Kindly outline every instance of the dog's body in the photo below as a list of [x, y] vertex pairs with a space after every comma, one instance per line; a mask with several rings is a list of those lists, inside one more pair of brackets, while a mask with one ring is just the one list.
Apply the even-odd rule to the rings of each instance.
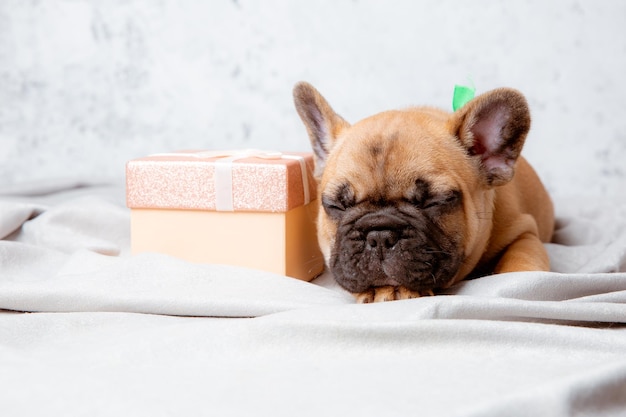
[[501, 89], [479, 96], [453, 114], [427, 107], [380, 113], [351, 125], [334, 112], [323, 97], [310, 84], [300, 83], [294, 89], [294, 100], [299, 114], [306, 126], [316, 155], [316, 171], [322, 208], [318, 220], [319, 243], [327, 263], [337, 282], [363, 302], [413, 298], [446, 288], [467, 277], [481, 274], [533, 270], [549, 270], [549, 259], [542, 243], [550, 240], [554, 225], [553, 209], [550, 198], [531, 166], [519, 155], [530, 125], [530, 117], [525, 98], [515, 90]]

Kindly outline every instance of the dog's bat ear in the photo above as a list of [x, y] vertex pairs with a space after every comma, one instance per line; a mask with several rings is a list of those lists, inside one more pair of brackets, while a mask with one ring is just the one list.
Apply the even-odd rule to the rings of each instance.
[[452, 120], [454, 132], [470, 155], [479, 158], [480, 168], [487, 185], [492, 186], [502, 185], [513, 179], [515, 164], [520, 154], [527, 134], [530, 128], [530, 112], [525, 98], [521, 93], [513, 89], [501, 88], [482, 94], [469, 102], [454, 113]]
[[305, 82], [298, 82], [293, 89], [293, 96], [296, 109], [307, 130], [315, 156], [315, 175], [317, 178], [321, 177], [327, 157], [341, 131], [350, 125], [342, 117], [335, 113], [331, 107], [321, 94], [311, 85]]

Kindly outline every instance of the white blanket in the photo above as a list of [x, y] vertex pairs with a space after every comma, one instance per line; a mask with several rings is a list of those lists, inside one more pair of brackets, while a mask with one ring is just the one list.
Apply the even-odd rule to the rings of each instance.
[[129, 255], [129, 212], [124, 206], [122, 186], [41, 183], [0, 191], [0, 310], [0, 409], [3, 415], [132, 415], [145, 416], [176, 415], [339, 415], [506, 416], [626, 415], [626, 261], [626, 202], [556, 200], [558, 220], [555, 242], [548, 245], [554, 272], [500, 274], [461, 283], [442, 296], [359, 306], [327, 274], [310, 283], [258, 271], [218, 265], [198, 265], [157, 254]]

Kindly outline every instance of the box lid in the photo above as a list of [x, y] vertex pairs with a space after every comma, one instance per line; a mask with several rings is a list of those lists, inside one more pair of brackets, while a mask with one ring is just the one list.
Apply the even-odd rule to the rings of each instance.
[[226, 151], [195, 151], [191, 150], [162, 154], [157, 154], [129, 161], [126, 166], [127, 206], [131, 208], [186, 209], [229, 211], [245, 211], [284, 212], [307, 203], [316, 197], [315, 182], [313, 175], [314, 162], [312, 153], [288, 153], [248, 150]]

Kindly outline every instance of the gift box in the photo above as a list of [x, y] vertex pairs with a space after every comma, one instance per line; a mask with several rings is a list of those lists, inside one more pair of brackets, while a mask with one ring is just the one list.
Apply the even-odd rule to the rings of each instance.
[[228, 264], [264, 270], [308, 281], [322, 272], [324, 263], [317, 241], [315, 220], [317, 208], [312, 153], [283, 153], [245, 150], [247, 151], [185, 151], [154, 155], [129, 161], [126, 166], [127, 204], [131, 211], [131, 253], [158, 252], [194, 262]]

